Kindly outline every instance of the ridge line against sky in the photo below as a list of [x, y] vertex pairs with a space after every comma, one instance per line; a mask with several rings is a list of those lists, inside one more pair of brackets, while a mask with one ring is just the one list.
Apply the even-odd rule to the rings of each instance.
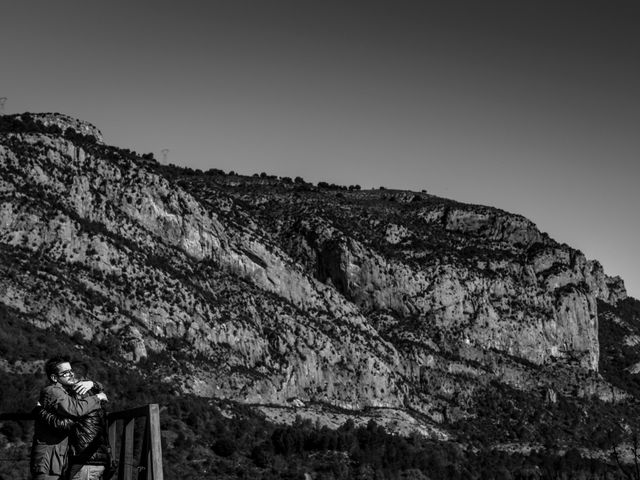
[[249, 175], [260, 172], [339, 184], [419, 190], [463, 202], [488, 205], [525, 216], [559, 242], [566, 243], [602, 263], [608, 275], [621, 275], [631, 296], [640, 296], [640, 260], [636, 245], [640, 232], [640, 194], [636, 184], [640, 176], [640, 4], [633, 2], [479, 2], [281, 1], [139, 2], [96, 4], [72, 0], [64, 2], [11, 2], [3, 6], [0, 33], [1, 68], [0, 97], [8, 97], [4, 113], [60, 112], [91, 122], [103, 132], [107, 143], [162, 157], [161, 149], [169, 149], [168, 162], [206, 170], [213, 167]]

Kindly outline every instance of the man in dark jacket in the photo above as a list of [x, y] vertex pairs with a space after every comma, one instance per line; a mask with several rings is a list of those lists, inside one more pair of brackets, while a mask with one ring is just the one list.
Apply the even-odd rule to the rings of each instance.
[[[101, 408], [101, 401], [107, 401], [107, 396], [103, 393], [89, 395], [82, 398], [77, 398], [69, 394], [67, 388], [82, 395], [90, 391], [95, 384], [91, 381], [76, 382], [70, 363], [67, 359], [60, 357], [55, 357], [46, 362], [45, 371], [50, 383], [40, 391], [39, 404], [47, 411], [55, 413], [63, 417], [79, 419]], [[52, 427], [39, 418], [36, 418], [34, 436], [31, 453], [30, 468], [33, 480], [59, 480], [67, 463], [68, 449], [68, 432]]]

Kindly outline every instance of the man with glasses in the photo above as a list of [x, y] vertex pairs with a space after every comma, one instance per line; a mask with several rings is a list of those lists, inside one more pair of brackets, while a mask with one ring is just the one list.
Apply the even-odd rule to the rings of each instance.
[[[89, 380], [77, 382], [69, 360], [62, 357], [55, 357], [45, 362], [45, 370], [49, 383], [40, 393], [39, 404], [46, 410], [69, 418], [79, 418], [101, 408], [101, 401], [107, 401], [107, 396], [102, 392], [93, 395], [83, 396], [94, 387], [94, 382]], [[36, 417], [34, 438], [32, 446], [30, 467], [33, 480], [59, 480], [67, 463], [68, 447], [68, 431], [54, 428]], [[72, 396], [67, 390], [71, 390], [83, 397]]]

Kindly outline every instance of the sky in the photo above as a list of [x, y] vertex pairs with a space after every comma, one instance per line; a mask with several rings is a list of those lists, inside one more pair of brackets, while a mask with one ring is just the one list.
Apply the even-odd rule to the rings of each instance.
[[0, 97], [7, 97], [3, 113], [60, 112], [91, 122], [103, 132], [106, 143], [163, 158], [162, 149], [168, 149], [167, 162], [194, 168], [303, 177], [306, 181], [417, 190], [468, 203], [488, 205], [525, 216], [553, 238], [601, 262], [607, 275], [623, 277], [629, 294], [640, 299], [640, 257], [637, 246], [640, 229], [640, 165], [640, 4], [635, 1], [411, 1], [255, 0], [62, 2], [36, 1], [4, 2], [0, 11]]

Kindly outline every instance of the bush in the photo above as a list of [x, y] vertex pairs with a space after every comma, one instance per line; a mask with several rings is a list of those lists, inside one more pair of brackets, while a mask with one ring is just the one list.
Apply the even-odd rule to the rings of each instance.
[[223, 437], [215, 442], [211, 447], [214, 453], [222, 457], [228, 457], [232, 455], [236, 452], [237, 448], [236, 442], [232, 439], [228, 437]]
[[267, 444], [262, 444], [254, 447], [251, 452], [251, 458], [254, 463], [257, 467], [264, 468], [270, 465], [272, 462], [273, 453]]

